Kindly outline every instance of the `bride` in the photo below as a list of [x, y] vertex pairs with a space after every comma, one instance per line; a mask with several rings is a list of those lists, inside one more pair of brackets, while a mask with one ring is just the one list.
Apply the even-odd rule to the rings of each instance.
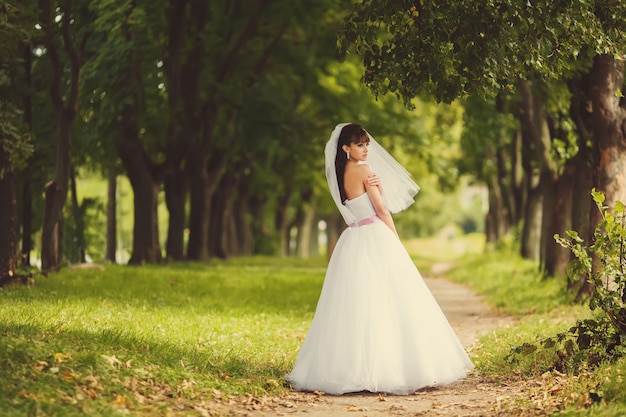
[[457, 337], [398, 237], [391, 214], [402, 210], [412, 204], [419, 188], [412, 180], [409, 173], [370, 136], [360, 125], [343, 123], [336, 126], [325, 148], [326, 174], [331, 194], [348, 226], [339, 238], [330, 260], [314, 317], [293, 369], [286, 377], [295, 390], [308, 391], [316, 390], [332, 394], [366, 391], [399, 394], [410, 394], [423, 387], [449, 383], [464, 377], [473, 366]]

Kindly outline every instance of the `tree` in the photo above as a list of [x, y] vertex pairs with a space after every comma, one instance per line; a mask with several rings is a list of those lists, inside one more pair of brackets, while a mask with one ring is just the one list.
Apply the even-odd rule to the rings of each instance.
[[[620, 177], [626, 155], [623, 148], [626, 141], [620, 127], [624, 118], [624, 105], [619, 99], [623, 81], [623, 62], [618, 58], [624, 53], [625, 41], [621, 34], [626, 18], [626, 5], [612, 0], [569, 2], [532, 2], [512, 0], [487, 4], [467, 0], [432, 3], [418, 3], [407, 1], [369, 0], [355, 6], [342, 32], [341, 41], [346, 48], [353, 44], [362, 57], [365, 65], [364, 81], [376, 94], [395, 93], [410, 105], [410, 99], [421, 94], [432, 95], [442, 101], [450, 101], [467, 95], [494, 96], [502, 92], [521, 91], [526, 109], [525, 129], [535, 138], [535, 145], [542, 155], [543, 196], [553, 196], [557, 177], [547, 140], [549, 133], [545, 112], [545, 102], [552, 80], [564, 82], [584, 78], [583, 94], [573, 95], [583, 103], [571, 105], [579, 108], [589, 102], [591, 110], [594, 175], [592, 185], [606, 193], [609, 205], [626, 195], [626, 186]], [[544, 204], [550, 216], [544, 216], [544, 243], [552, 217], [554, 200], [550, 197]], [[556, 265], [555, 259], [546, 259], [545, 265]], [[591, 218], [592, 226], [597, 223], [598, 218]]]
[[[89, 86], [90, 105], [94, 110], [87, 123], [101, 133], [105, 156], [102, 169], [112, 175], [117, 173], [117, 157], [132, 185], [134, 214], [132, 252], [129, 263], [138, 264], [159, 262], [162, 258], [157, 211], [159, 190], [169, 163], [165, 145], [167, 139], [164, 133], [168, 119], [162, 82], [162, 61], [159, 56], [160, 44], [159, 20], [147, 12], [145, 6], [132, 1], [121, 0], [111, 3], [92, 3], [90, 7], [96, 17], [93, 27], [96, 47], [90, 62], [86, 65], [84, 85]], [[153, 4], [150, 8], [159, 13], [165, 13], [164, 9]]]
[[25, 124], [22, 98], [26, 96], [27, 78], [30, 68], [26, 69], [23, 60], [24, 55], [30, 53], [30, 43], [31, 29], [34, 25], [34, 16], [31, 12], [32, 4], [26, 2], [19, 8], [5, 2], [0, 2], [0, 36], [3, 40], [0, 50], [0, 56], [5, 57], [0, 64], [0, 231], [0, 286], [15, 280], [18, 263], [17, 256], [18, 223], [17, 208], [16, 175], [26, 164], [32, 150], [27, 124]]
[[[61, 5], [53, 4], [53, 0], [39, 0], [40, 14], [40, 23], [43, 33], [42, 39], [50, 64], [50, 83], [49, 93], [54, 112], [56, 125], [56, 164], [54, 178], [45, 186], [45, 205], [42, 235], [42, 269], [43, 273], [54, 272], [60, 270], [62, 253], [61, 242], [61, 221], [69, 184], [71, 164], [71, 132], [77, 109], [79, 90], [79, 81], [83, 55], [89, 35], [88, 30], [76, 35], [72, 34], [72, 22], [76, 16], [72, 0], [67, 0]], [[64, 65], [60, 55], [62, 50], [67, 54], [69, 61], [69, 80], [65, 76]], [[70, 89], [65, 93], [63, 86], [67, 83]], [[80, 39], [77, 46], [74, 35]], [[56, 16], [61, 17], [56, 25]], [[58, 38], [62, 39], [60, 47]]]
[[[519, 126], [511, 112], [503, 110], [505, 105], [511, 106], [515, 103], [506, 103], [504, 98], [485, 100], [475, 97], [471, 97], [464, 101], [465, 111], [464, 115], [465, 123], [461, 142], [463, 151], [459, 163], [462, 172], [487, 185], [489, 196], [489, 209], [486, 219], [486, 241], [493, 244], [505, 235], [520, 220], [531, 192], [524, 182], [523, 178], [529, 178], [529, 173], [521, 175], [527, 165], [524, 160], [529, 156], [522, 145], [523, 138]], [[532, 227], [533, 223], [529, 222], [524, 226]], [[539, 239], [534, 242], [538, 248]], [[496, 107], [502, 108], [499, 112]]]

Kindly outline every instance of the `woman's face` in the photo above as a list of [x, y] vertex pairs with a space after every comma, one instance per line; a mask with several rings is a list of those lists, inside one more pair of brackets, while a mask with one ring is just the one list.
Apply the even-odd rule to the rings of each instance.
[[367, 160], [369, 142], [363, 142], [356, 143], [350, 143], [350, 145], [344, 145], [343, 148], [345, 152], [349, 152], [350, 156], [350, 160], [357, 162], [363, 161], [363, 162]]

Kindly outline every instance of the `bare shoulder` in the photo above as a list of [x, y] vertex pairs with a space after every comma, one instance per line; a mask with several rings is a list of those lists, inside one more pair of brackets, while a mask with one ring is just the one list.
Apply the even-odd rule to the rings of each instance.
[[371, 173], [372, 173], [371, 167], [367, 164], [357, 164], [355, 168], [355, 173], [360, 177], [368, 178], [366, 177]]

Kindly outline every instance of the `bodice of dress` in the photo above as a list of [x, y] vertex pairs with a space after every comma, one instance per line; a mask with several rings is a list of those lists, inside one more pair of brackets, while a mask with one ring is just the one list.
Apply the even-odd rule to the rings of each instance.
[[345, 205], [351, 212], [355, 216], [357, 221], [370, 217], [375, 216], [376, 212], [372, 203], [367, 193], [364, 193], [350, 200], [346, 200]]

